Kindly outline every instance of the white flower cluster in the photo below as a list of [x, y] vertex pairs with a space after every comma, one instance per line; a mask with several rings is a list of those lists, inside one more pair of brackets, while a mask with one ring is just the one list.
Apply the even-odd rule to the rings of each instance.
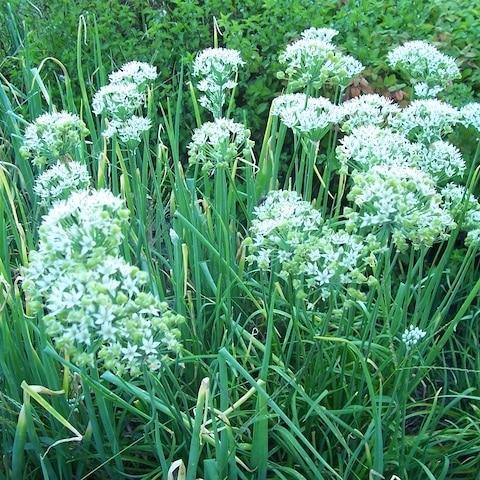
[[303, 32], [302, 38], [287, 46], [284, 52], [282, 52], [279, 58], [281, 64], [285, 65], [285, 71], [278, 74], [289, 79], [289, 87], [295, 91], [309, 86], [318, 89], [327, 83], [345, 86], [363, 71], [364, 67], [359, 61], [348, 55], [343, 54], [331, 41], [333, 37], [332, 33], [337, 31], [329, 29], [310, 29]]
[[348, 135], [342, 138], [339, 145], [336, 150], [338, 159], [344, 172], [349, 166], [356, 170], [366, 171], [370, 168], [376, 165], [383, 165], [404, 167], [416, 165], [424, 145], [415, 144], [411, 142], [402, 135], [393, 131], [388, 128], [381, 128], [375, 125], [370, 126], [361, 126], [356, 128]]
[[151, 127], [151, 122], [149, 118], [133, 115], [124, 121], [113, 119], [109, 124], [103, 135], [108, 138], [112, 137], [115, 133], [123, 143], [133, 142], [139, 143], [144, 132], [148, 131]]
[[[269, 245], [273, 246], [278, 244], [283, 239], [295, 247], [305, 241], [312, 232], [319, 231], [323, 223], [321, 213], [313, 208], [310, 203], [303, 201], [298, 193], [291, 191], [280, 190], [270, 192], [262, 203], [254, 209], [254, 218], [250, 230], [250, 235], [253, 241], [253, 246], [259, 249], [256, 261], [261, 269], [270, 268], [270, 254], [265, 256], [261, 249]], [[289, 259], [281, 256], [278, 260], [283, 261]], [[266, 261], [261, 261], [264, 256]]]
[[419, 141], [427, 144], [437, 140], [441, 140], [443, 136], [451, 133], [452, 127], [461, 122], [462, 118], [460, 111], [454, 107], [446, 103], [436, 99], [428, 99], [426, 100], [415, 100], [408, 106], [395, 115], [392, 115], [389, 120], [389, 124], [391, 128], [405, 135], [412, 140]]
[[188, 146], [189, 162], [192, 165], [196, 164], [200, 165], [203, 172], [213, 173], [216, 168], [231, 166], [236, 159], [245, 159], [249, 158], [253, 143], [250, 139], [250, 131], [241, 124], [237, 123], [230, 119], [223, 118], [219, 118], [212, 122], [207, 122], [195, 130], [192, 137], [192, 140]]
[[401, 337], [402, 341], [405, 345], [407, 349], [411, 349], [416, 345], [426, 336], [426, 332], [412, 325], [410, 325], [404, 332]]
[[343, 103], [340, 108], [342, 118], [341, 129], [345, 132], [350, 132], [357, 127], [374, 125], [381, 126], [386, 126], [389, 116], [396, 114], [400, 111], [399, 107], [389, 98], [376, 94], [366, 94], [351, 99]]
[[331, 28], [316, 28], [312, 27], [305, 30], [300, 34], [303, 39], [311, 40], [309, 39], [321, 40], [325, 42], [331, 42], [334, 37], [338, 35], [339, 32], [335, 29]]
[[392, 50], [388, 55], [388, 62], [393, 68], [397, 68], [403, 71], [411, 80], [414, 87], [415, 94], [421, 98], [427, 98], [434, 97], [455, 79], [460, 77], [459, 69], [455, 62], [455, 59], [439, 52], [433, 45], [423, 41], [410, 41]]
[[153, 66], [145, 62], [131, 61], [125, 64], [117, 71], [110, 73], [109, 80], [111, 84], [128, 84], [133, 83], [141, 86], [145, 86], [150, 82], [154, 82], [158, 75], [156, 67]]
[[79, 366], [89, 366], [98, 363], [120, 375], [127, 374], [135, 376], [141, 373], [143, 366], [155, 372], [169, 356], [179, 351], [179, 332], [176, 327], [181, 318], [169, 311], [168, 306], [144, 290], [147, 275], [125, 262], [121, 256], [119, 248], [123, 238], [122, 230], [127, 223], [128, 211], [124, 207], [122, 200], [106, 190], [74, 192], [67, 200], [57, 202], [45, 217], [39, 231], [40, 240], [38, 249], [30, 253], [29, 264], [23, 272], [23, 286], [32, 308], [47, 313], [44, 318], [47, 333], [51, 336], [57, 348]]
[[400, 251], [404, 250], [409, 242], [417, 249], [421, 247], [430, 247], [434, 242], [448, 238], [449, 231], [456, 226], [452, 217], [442, 204], [442, 197], [436, 190], [434, 181], [429, 175], [417, 169], [408, 167], [393, 167], [386, 165], [377, 165], [364, 172], [355, 172], [352, 176], [354, 184], [347, 197], [357, 209], [346, 208], [345, 212], [349, 220], [350, 228], [376, 227], [381, 231], [385, 231], [392, 235], [393, 242]]
[[457, 147], [443, 140], [438, 140], [428, 145], [411, 142], [401, 134], [395, 132], [388, 128], [380, 128], [376, 126], [365, 126], [356, 128], [348, 135], [341, 139], [340, 144], [337, 148], [337, 156], [344, 172], [349, 167], [365, 171], [375, 165], [387, 165], [393, 167], [414, 167], [430, 175], [438, 182], [442, 182], [458, 175], [462, 176], [466, 168], [464, 159]]
[[143, 91], [139, 90], [135, 83], [111, 83], [102, 87], [95, 93], [92, 104], [93, 112], [97, 115], [104, 113], [119, 121], [125, 120], [135, 112], [142, 107], [145, 99], [145, 95]]
[[480, 133], [480, 103], [470, 103], [461, 108], [460, 112], [463, 124], [467, 127], [472, 127]]
[[316, 292], [322, 300], [326, 300], [333, 294], [338, 294], [352, 285], [364, 283], [366, 279], [361, 270], [368, 250], [362, 238], [349, 234], [342, 230], [336, 231], [323, 223], [321, 214], [295, 192], [287, 191], [271, 191], [261, 205], [255, 208], [253, 221], [250, 230], [248, 262], [256, 265], [260, 270], [276, 272], [283, 279], [292, 279], [294, 287], [301, 293], [306, 286], [306, 294]]
[[28, 125], [25, 131], [23, 145], [20, 150], [22, 155], [26, 158], [31, 160], [34, 165], [39, 166], [44, 166], [73, 154], [81, 143], [85, 136], [89, 133], [87, 128], [78, 115], [63, 111], [42, 114], [32, 123]]
[[150, 119], [136, 115], [145, 103], [146, 91], [149, 83], [157, 78], [157, 72], [155, 67], [146, 63], [133, 61], [123, 65], [120, 70], [111, 73], [109, 77], [110, 83], [97, 91], [94, 96], [92, 106], [95, 115], [106, 114], [109, 121], [108, 128], [102, 133], [106, 138], [110, 138], [117, 134], [120, 140], [124, 143], [138, 144], [143, 134], [151, 128]]
[[324, 134], [332, 125], [337, 123], [340, 117], [338, 107], [332, 103], [327, 98], [321, 97], [309, 97], [301, 93], [281, 95], [273, 100], [271, 114], [280, 118], [281, 122], [298, 134], [304, 135], [313, 140], [320, 140]]
[[461, 229], [467, 233], [465, 241], [466, 245], [480, 245], [480, 202], [473, 194], [469, 194], [464, 186], [458, 185], [453, 183], [449, 183], [443, 188], [441, 192], [444, 198], [446, 208], [448, 209], [455, 220], [461, 225]]
[[465, 162], [461, 153], [457, 147], [443, 140], [438, 140], [423, 148], [422, 154], [416, 160], [416, 166], [421, 170], [428, 173], [438, 182], [442, 182], [456, 176], [463, 176], [466, 168]]
[[71, 161], [63, 163], [59, 162], [51, 166], [35, 179], [34, 189], [35, 193], [39, 196], [43, 205], [47, 206], [58, 200], [62, 200], [68, 198], [73, 192], [88, 189], [90, 185], [91, 178], [86, 165], [75, 161]]
[[215, 119], [222, 116], [222, 108], [225, 103], [227, 90], [231, 90], [237, 85], [236, 76], [238, 72], [238, 68], [244, 64], [240, 54], [237, 50], [222, 48], [209, 48], [200, 52], [196, 57], [193, 66], [193, 75], [199, 79], [197, 84], [197, 88], [204, 93], [199, 100], [201, 105], [213, 114]]

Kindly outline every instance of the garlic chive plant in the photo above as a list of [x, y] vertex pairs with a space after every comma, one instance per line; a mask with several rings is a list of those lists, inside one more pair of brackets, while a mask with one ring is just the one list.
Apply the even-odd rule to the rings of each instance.
[[439, 51], [432, 45], [423, 41], [410, 41], [390, 51], [388, 55], [388, 62], [391, 67], [403, 71], [411, 81], [413, 85], [415, 95], [419, 98], [430, 98], [435, 97], [447, 87], [454, 80], [460, 78], [460, 72], [454, 58], [447, 56]]
[[465, 244], [480, 246], [480, 203], [474, 195], [468, 192], [465, 187], [454, 183], [449, 183], [441, 191], [444, 199], [446, 208], [449, 210], [453, 218], [459, 223], [462, 230], [466, 232]]
[[197, 88], [203, 93], [200, 99], [200, 104], [205, 108], [210, 111], [215, 119], [222, 117], [222, 112], [226, 99], [227, 92], [235, 88], [237, 84], [236, 78], [240, 67], [245, 64], [237, 50], [222, 48], [208, 48], [199, 53], [196, 57], [193, 66], [193, 74], [197, 80]]
[[[249, 131], [246, 112], [234, 96], [243, 60], [239, 51], [217, 47], [199, 52], [192, 65], [191, 101], [185, 101], [183, 69], [172, 78], [179, 83], [177, 97], [155, 99], [156, 67], [132, 60], [108, 75], [108, 84], [96, 90], [90, 106], [85, 82], [80, 85], [81, 98], [75, 97], [68, 81], [55, 83], [60, 106], [81, 112], [89, 127], [75, 114], [55, 111], [47, 70], [22, 60], [26, 91], [0, 78], [0, 127], [5, 140], [0, 147], [0, 220], [4, 233], [0, 246], [0, 402], [2, 467], [9, 479], [42, 474], [49, 478], [199, 478], [258, 479], [425, 478], [472, 478], [478, 473], [478, 382], [480, 203], [478, 199], [480, 110], [478, 102], [456, 107], [436, 97], [458, 76], [456, 61], [421, 42], [406, 44], [390, 53], [388, 63], [405, 73], [413, 87], [400, 103], [376, 93], [351, 98], [356, 89], [348, 87], [364, 67], [336, 45], [337, 29], [311, 27], [280, 53], [284, 87], [272, 101], [269, 117], [261, 132]], [[100, 43], [94, 42], [98, 68], [88, 74], [93, 83], [104, 77]], [[78, 78], [88, 78], [82, 70], [83, 23], [79, 24]], [[73, 449], [64, 429], [73, 432], [79, 445]], [[255, 146], [252, 139], [264, 132], [264, 138]], [[22, 149], [17, 147], [26, 122]]]
[[271, 115], [279, 117], [281, 123], [292, 130], [296, 140], [302, 147], [300, 154], [293, 159], [295, 166], [295, 187], [298, 192], [303, 194], [307, 200], [311, 199], [311, 194], [315, 170], [318, 162], [319, 144], [322, 139], [340, 119], [339, 108], [328, 99], [323, 97], [309, 97], [302, 93], [280, 95], [272, 101]]
[[358, 170], [366, 170], [375, 165], [388, 165], [392, 167], [414, 167], [430, 175], [439, 183], [444, 183], [454, 177], [461, 177], [465, 174], [466, 165], [461, 153], [457, 147], [443, 140], [437, 140], [428, 145], [409, 141], [404, 135], [393, 131], [389, 128], [380, 128], [374, 125], [355, 128], [351, 133], [340, 140], [340, 144], [337, 148], [337, 156], [343, 170], [347, 171], [349, 167]]
[[358, 127], [377, 125], [375, 126], [384, 127], [387, 125], [389, 117], [397, 114], [400, 110], [399, 106], [393, 103], [392, 99], [376, 94], [365, 94], [345, 101], [339, 108], [339, 114], [341, 117], [341, 130], [349, 134], [353, 130]]
[[61, 159], [62, 161], [71, 158], [80, 144], [88, 133], [86, 126], [78, 115], [63, 111], [61, 112], [45, 113], [36, 118], [34, 122], [28, 125], [25, 130], [21, 152], [24, 157], [32, 161], [33, 164], [39, 167], [43, 167]]
[[387, 165], [393, 168], [398, 167], [415, 166], [418, 162], [423, 146], [409, 141], [408, 139], [401, 134], [393, 131], [389, 128], [381, 128], [375, 124], [372, 125], [360, 126], [353, 129], [350, 134], [343, 137], [336, 148], [337, 157], [340, 163], [342, 170], [346, 172], [350, 169], [363, 171], [367, 171], [372, 167], [376, 165]]
[[415, 346], [426, 336], [426, 332], [412, 325], [410, 325], [405, 331], [402, 335], [402, 341], [405, 345], [408, 351]]
[[377, 231], [381, 236], [386, 232], [390, 235], [395, 246], [400, 250], [406, 250], [410, 242], [414, 248], [431, 247], [436, 242], [447, 239], [450, 231], [455, 228], [455, 224], [447, 209], [442, 204], [442, 197], [437, 191], [433, 179], [427, 174], [414, 168], [384, 165], [377, 165], [364, 172], [356, 172], [352, 174], [353, 184], [347, 198], [353, 203], [353, 208], [347, 207], [346, 212], [350, 228], [367, 229], [367, 231]]
[[282, 191], [271, 191], [260, 206], [255, 208], [247, 242], [249, 252], [248, 261], [262, 271], [270, 271], [286, 281], [290, 281], [298, 296], [307, 299], [309, 308], [318, 307], [318, 302], [328, 300], [332, 295], [336, 297], [344, 295], [346, 291], [357, 292], [353, 287], [365, 283], [367, 279], [363, 273], [368, 265], [367, 258], [370, 263], [374, 262], [368, 243], [364, 238], [350, 234], [341, 229], [333, 228], [324, 222], [319, 211], [303, 200], [296, 192]]
[[462, 118], [458, 109], [442, 101], [435, 99], [430, 99], [426, 100], [414, 100], [411, 104], [404, 108], [397, 114], [391, 117], [389, 124], [391, 128], [405, 135], [410, 139], [428, 144], [436, 140], [440, 140], [453, 131], [453, 127], [460, 123]]
[[312, 27], [303, 31], [300, 36], [304, 39], [312, 39], [321, 40], [327, 42], [331, 42], [333, 38], [339, 34], [338, 30], [331, 28], [316, 28]]
[[192, 165], [198, 165], [202, 172], [212, 174], [216, 169], [223, 168], [233, 169], [235, 163], [239, 161], [243, 162], [249, 160], [253, 143], [250, 139], [250, 131], [241, 124], [237, 123], [232, 120], [224, 118], [220, 118], [212, 122], [207, 122], [195, 130], [192, 136], [192, 140], [188, 146], [189, 162]]
[[462, 123], [467, 127], [472, 127], [480, 133], [480, 103], [470, 103], [461, 108], [460, 112], [461, 118]]
[[361, 63], [349, 55], [344, 54], [330, 41], [333, 37], [332, 32], [321, 29], [317, 31], [310, 29], [302, 33], [302, 38], [287, 46], [285, 50], [280, 54], [279, 59], [284, 69], [278, 73], [280, 77], [288, 79], [288, 86], [293, 92], [306, 88], [309, 94], [313, 90], [318, 90], [327, 84], [345, 87], [350, 81], [361, 73], [364, 68]]
[[325, 97], [308, 97], [302, 93], [289, 94], [282, 95], [274, 99], [272, 103], [271, 114], [279, 117], [282, 123], [299, 135], [307, 138], [314, 142], [320, 141], [331, 126], [335, 125], [340, 120], [340, 113], [338, 107]]
[[50, 167], [37, 177], [34, 186], [34, 191], [41, 198], [40, 203], [45, 206], [49, 206], [58, 200], [66, 200], [73, 192], [78, 191], [86, 190], [90, 187], [91, 181], [91, 177], [85, 164], [74, 161], [66, 163], [58, 162]]
[[120, 375], [139, 376], [144, 368], [153, 371], [159, 370], [163, 363], [178, 353], [180, 348], [178, 324], [181, 318], [171, 312], [166, 304], [161, 302], [147, 290], [147, 275], [125, 261], [120, 255], [120, 246], [129, 214], [120, 199], [107, 190], [75, 192], [67, 199], [56, 203], [45, 217], [39, 230], [39, 248], [31, 252], [29, 265], [23, 270], [23, 284], [30, 306], [37, 311], [46, 313], [43, 318], [47, 332], [58, 350], [78, 366], [111, 370]]
[[138, 115], [141, 111], [146, 101], [146, 96], [149, 86], [157, 77], [157, 68], [147, 63], [133, 61], [125, 64], [118, 71], [112, 72], [109, 76], [110, 83], [100, 88], [95, 94], [92, 104], [93, 112], [97, 115], [105, 115], [108, 120], [108, 126], [103, 132], [103, 137], [110, 138], [116, 135], [124, 145], [134, 146], [139, 144], [144, 133], [151, 129], [151, 121], [146, 117]]

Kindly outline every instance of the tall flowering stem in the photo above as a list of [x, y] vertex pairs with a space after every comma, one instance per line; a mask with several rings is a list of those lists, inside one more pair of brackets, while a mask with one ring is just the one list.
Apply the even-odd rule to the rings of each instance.
[[197, 88], [203, 93], [200, 99], [200, 104], [212, 113], [214, 119], [218, 119], [222, 117], [224, 104], [226, 103], [226, 95], [227, 91], [232, 90], [236, 87], [237, 83], [238, 68], [245, 64], [237, 50], [222, 48], [208, 48], [199, 53], [196, 57], [193, 66], [193, 74], [198, 79]]

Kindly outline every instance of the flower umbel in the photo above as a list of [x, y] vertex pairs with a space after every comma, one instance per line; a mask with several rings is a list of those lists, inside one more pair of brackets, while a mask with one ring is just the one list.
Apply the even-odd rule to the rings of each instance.
[[370, 126], [361, 126], [353, 129], [351, 133], [341, 139], [340, 144], [336, 149], [337, 155], [343, 170], [346, 171], [348, 166], [358, 170], [366, 171], [373, 166], [378, 165], [401, 166], [399, 167], [415, 166], [423, 150], [423, 145], [414, 144], [407, 139], [401, 134], [395, 132], [388, 128], [383, 128], [374, 125]]
[[108, 126], [103, 133], [103, 137], [110, 138], [116, 135], [122, 143], [134, 146], [140, 142], [143, 133], [150, 129], [151, 121], [147, 118], [138, 115], [146, 100], [146, 94], [149, 83], [155, 80], [157, 76], [156, 67], [144, 62], [131, 61], [125, 64], [117, 71], [113, 72], [109, 75], [110, 83], [98, 90], [94, 96], [92, 105], [95, 115], [105, 114], [109, 121]]
[[465, 186], [449, 183], [443, 188], [441, 192], [444, 198], [445, 206], [450, 212], [455, 221], [460, 224], [461, 230], [467, 232], [465, 242], [466, 245], [480, 245], [480, 203], [476, 197], [468, 192]]
[[346, 214], [350, 221], [350, 228], [375, 228], [379, 233], [383, 231], [390, 233], [395, 244], [400, 251], [405, 250], [409, 241], [417, 249], [421, 247], [430, 247], [434, 242], [448, 238], [449, 231], [456, 226], [449, 212], [442, 205], [442, 197], [436, 190], [433, 179], [428, 175], [417, 169], [408, 167], [394, 167], [383, 165], [377, 165], [365, 172], [355, 172], [352, 176], [354, 184], [347, 198], [354, 203], [358, 210], [346, 209]]
[[407, 349], [411, 349], [416, 345], [426, 336], [426, 332], [412, 325], [410, 325], [404, 332], [402, 335], [402, 341], [405, 345]]
[[351, 56], [343, 54], [331, 42], [316, 38], [303, 38], [287, 46], [284, 52], [283, 51], [279, 58], [281, 64], [285, 65], [285, 70], [279, 74], [288, 78], [290, 87], [294, 90], [298, 90], [310, 86], [316, 89], [320, 88], [327, 83], [345, 86], [364, 69], [363, 65]]
[[237, 50], [222, 48], [208, 48], [199, 53], [195, 59], [193, 66], [193, 75], [198, 78], [197, 88], [204, 94], [200, 97], [200, 104], [212, 113], [215, 119], [221, 117], [222, 112], [222, 108], [225, 103], [227, 90], [231, 90], [237, 85], [235, 77], [240, 66], [245, 64]]
[[400, 110], [398, 106], [393, 103], [391, 99], [377, 94], [366, 94], [348, 100], [339, 107], [339, 112], [342, 118], [341, 123], [341, 129], [347, 133], [358, 127], [375, 125], [380, 126], [385, 126], [390, 115], [398, 113]]
[[410, 139], [428, 144], [436, 140], [441, 140], [443, 136], [451, 133], [452, 127], [461, 122], [461, 115], [458, 109], [444, 102], [434, 99], [427, 100], [418, 100], [414, 101], [407, 107], [403, 109], [397, 114], [390, 117], [389, 122], [391, 128], [405, 135]]
[[338, 30], [331, 28], [316, 28], [312, 27], [303, 31], [300, 36], [304, 39], [312, 39], [321, 40], [327, 42], [331, 42], [334, 37], [338, 35]]
[[221, 118], [211, 122], [207, 122], [195, 130], [191, 142], [188, 146], [189, 164], [200, 164], [203, 172], [212, 173], [217, 168], [231, 166], [236, 159], [246, 160], [250, 157], [250, 153], [253, 143], [250, 139], [250, 131], [241, 124], [237, 123], [229, 119]]
[[110, 83], [115, 84], [126, 84], [133, 83], [141, 88], [146, 86], [150, 82], [154, 81], [158, 75], [156, 67], [145, 62], [131, 61], [125, 64], [117, 71], [110, 73], [109, 78]]
[[125, 261], [119, 254], [119, 247], [123, 238], [122, 229], [127, 222], [128, 212], [124, 207], [122, 200], [108, 191], [81, 192], [73, 193], [67, 200], [57, 202], [45, 217], [39, 231], [40, 236], [38, 250], [30, 252], [30, 262], [23, 272], [23, 287], [32, 308], [46, 313], [43, 319], [47, 333], [51, 336], [56, 348], [69, 355], [72, 361], [80, 366], [89, 366], [100, 362], [103, 368], [112, 370], [116, 373], [135, 376], [141, 373], [143, 366], [151, 370], [158, 370], [163, 362], [179, 350], [179, 331], [175, 328], [181, 318], [169, 311], [167, 306], [146, 290], [146, 274]]
[[304, 94], [300, 93], [292, 94], [281, 95], [273, 100], [271, 114], [279, 117], [281, 122], [298, 134], [307, 136], [309, 138], [316, 141], [320, 140], [323, 136], [333, 124], [337, 123], [340, 117], [338, 107], [333, 104], [327, 99], [323, 97], [308, 97]]
[[77, 115], [62, 111], [42, 114], [32, 123], [27, 126], [24, 136], [24, 142], [21, 148], [21, 152], [24, 157], [30, 159], [35, 166], [44, 166], [62, 159], [73, 154], [89, 132], [85, 124]]
[[471, 127], [480, 132], [480, 103], [470, 103], [462, 107], [460, 111], [462, 123], [467, 127]]
[[35, 180], [34, 191], [41, 199], [42, 205], [49, 205], [58, 200], [62, 200], [68, 198], [73, 192], [88, 189], [90, 185], [91, 179], [90, 175], [86, 166], [78, 162], [72, 161], [64, 163], [58, 162], [47, 169]]
[[317, 292], [318, 296], [312, 295], [312, 301], [326, 300], [333, 294], [344, 294], [349, 285], [364, 283], [366, 279], [362, 273], [368, 250], [364, 239], [324, 224], [321, 214], [295, 192], [281, 191], [270, 191], [264, 202], [254, 210], [254, 217], [250, 230], [248, 261], [263, 271], [272, 271], [284, 279], [292, 279], [294, 287], [299, 293], [306, 290], [306, 294]]
[[414, 86], [415, 92], [418, 97], [423, 98], [435, 97], [449, 84], [455, 79], [460, 77], [460, 72], [454, 58], [448, 56], [441, 53], [432, 45], [423, 41], [409, 41], [388, 53], [388, 61], [391, 66], [403, 71], [411, 80]]

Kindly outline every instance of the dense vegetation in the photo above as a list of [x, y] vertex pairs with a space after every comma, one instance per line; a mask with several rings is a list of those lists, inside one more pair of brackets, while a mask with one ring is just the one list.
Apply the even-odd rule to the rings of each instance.
[[[239, 50], [247, 63], [240, 74], [238, 105], [247, 117], [251, 128], [260, 129], [267, 117], [272, 96], [281, 92], [283, 85], [276, 77], [279, 50], [306, 28], [328, 25], [339, 30], [339, 42], [368, 67], [363, 75], [369, 83], [368, 87], [357, 85], [363, 91], [395, 92], [405, 87], [402, 79], [386, 65], [385, 58], [390, 47], [411, 39], [421, 39], [441, 44], [443, 51], [457, 58], [462, 69], [462, 80], [449, 93], [454, 104], [465, 104], [480, 88], [480, 48], [475, 40], [479, 33], [480, 6], [468, 0], [414, 1], [384, 0], [381, 5], [372, 0], [352, 1], [325, 0], [320, 2], [305, 0], [244, 0], [240, 2], [228, 0], [183, 1], [135, 0], [120, 1], [86, 0], [75, 1], [55, 0], [30, 2], [14, 0], [11, 7], [24, 33], [31, 63], [37, 66], [45, 57], [55, 57], [63, 63], [73, 80], [73, 87], [77, 93], [76, 53], [72, 43], [77, 36], [78, 20], [81, 15], [86, 27], [83, 39], [82, 69], [87, 81], [95, 79], [97, 48], [101, 51], [105, 68], [109, 70], [131, 59], [151, 62], [158, 66], [160, 77], [159, 88], [162, 95], [171, 94], [175, 87], [171, 80], [178, 72], [181, 61], [191, 63], [195, 52], [212, 45], [215, 17], [220, 45]], [[18, 68], [19, 38], [0, 34], [0, 73], [22, 79]], [[47, 63], [44, 68], [59, 73], [58, 67]], [[8, 9], [5, 5], [2, 14], [7, 25]], [[95, 44], [95, 33], [100, 39]], [[49, 75], [47, 82], [54, 82]]]
[[226, 2], [54, 1], [36, 3], [17, 1], [2, 7], [0, 79], [0, 351], [0, 478], [284, 479], [474, 479], [480, 470], [480, 409], [479, 292], [480, 203], [478, 199], [480, 108], [474, 97], [480, 83], [478, 46], [473, 40], [479, 8], [468, 2], [353, 2], [265, 1]]

